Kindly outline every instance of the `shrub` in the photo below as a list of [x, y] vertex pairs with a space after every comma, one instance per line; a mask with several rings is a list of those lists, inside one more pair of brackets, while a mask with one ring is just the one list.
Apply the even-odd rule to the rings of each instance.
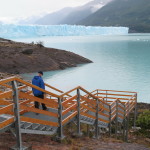
[[137, 121], [137, 125], [141, 127], [142, 129], [146, 130], [150, 129], [150, 111], [148, 110], [145, 111], [139, 115]]
[[44, 42], [43, 41], [40, 41], [36, 42], [36, 45], [41, 48], [42, 47], [44, 47]]

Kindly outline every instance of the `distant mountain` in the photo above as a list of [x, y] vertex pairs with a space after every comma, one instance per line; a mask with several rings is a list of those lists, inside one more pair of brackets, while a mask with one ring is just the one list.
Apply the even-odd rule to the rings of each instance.
[[69, 14], [68, 15], [68, 16], [58, 23], [61, 24], [75, 24], [80, 21], [87, 17], [98, 10], [99, 9], [101, 8], [109, 2], [113, 0], [94, 0], [82, 6], [74, 8], [74, 10]]
[[70, 14], [73, 10], [73, 8], [71, 7], [67, 7], [65, 8], [64, 8], [58, 11], [51, 13], [47, 14], [44, 16], [38, 19], [34, 22], [34, 24], [45, 25], [56, 25], [60, 23], [58, 22], [61, 22], [64, 18], [68, 16], [68, 14]]
[[35, 21], [39, 19], [39, 16], [30, 16], [32, 17], [23, 18], [19, 19], [17, 23], [20, 24], [34, 24], [35, 22]]
[[54, 25], [61, 24], [76, 24], [74, 23], [78, 22], [83, 19], [90, 15], [94, 12], [96, 11], [112, 0], [94, 0], [82, 6], [76, 7], [68, 7], [56, 12], [48, 14], [36, 21], [35, 24], [46, 25], [52, 25], [56, 24]]
[[77, 24], [83, 25], [102, 26], [126, 26], [130, 28], [130, 32], [150, 32], [150, 0], [114, 0], [106, 5], [102, 8], [97, 11], [81, 21], [80, 20]]

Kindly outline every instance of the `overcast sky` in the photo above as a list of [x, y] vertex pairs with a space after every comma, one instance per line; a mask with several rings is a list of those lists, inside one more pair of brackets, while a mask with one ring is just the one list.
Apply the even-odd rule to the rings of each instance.
[[34, 15], [39, 14], [43, 12], [52, 12], [60, 9], [66, 7], [70, 6], [73, 7], [84, 4], [92, 0], [0, 0], [0, 18], [8, 18], [25, 17]]

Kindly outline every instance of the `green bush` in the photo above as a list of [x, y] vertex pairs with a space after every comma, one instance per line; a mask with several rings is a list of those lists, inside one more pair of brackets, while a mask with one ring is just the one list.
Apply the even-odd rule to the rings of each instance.
[[137, 121], [137, 125], [141, 127], [142, 129], [146, 130], [150, 129], [150, 111], [148, 110], [145, 111], [141, 114], [139, 115]]

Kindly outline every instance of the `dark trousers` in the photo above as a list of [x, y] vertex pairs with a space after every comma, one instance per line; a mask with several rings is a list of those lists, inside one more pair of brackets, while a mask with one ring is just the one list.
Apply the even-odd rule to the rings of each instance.
[[[39, 110], [39, 104], [40, 106], [39, 102], [35, 101], [34, 103], [36, 109], [37, 107]], [[45, 104], [43, 102], [42, 105], [43, 110], [46, 110], [47, 108]], [[42, 95], [35, 96], [42, 99], [44, 99], [44, 94]]]

